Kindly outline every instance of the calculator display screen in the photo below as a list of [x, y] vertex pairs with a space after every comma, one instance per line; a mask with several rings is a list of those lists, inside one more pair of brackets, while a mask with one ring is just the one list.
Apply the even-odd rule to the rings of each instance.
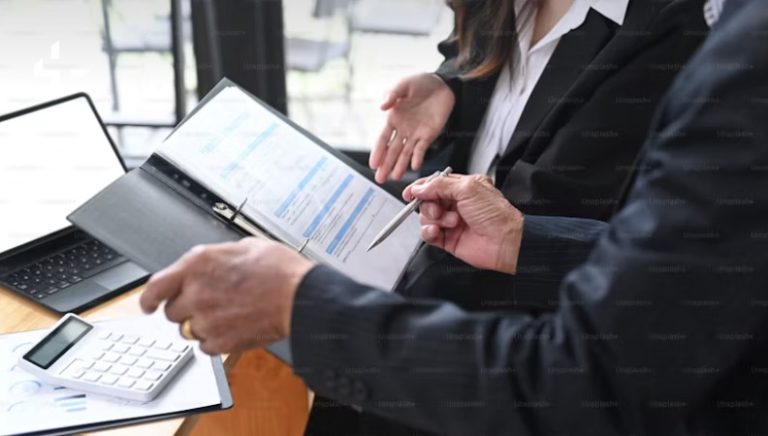
[[68, 320], [61, 324], [52, 332], [30, 350], [23, 358], [43, 369], [47, 369], [60, 357], [73, 346], [87, 333], [94, 327], [71, 316]]

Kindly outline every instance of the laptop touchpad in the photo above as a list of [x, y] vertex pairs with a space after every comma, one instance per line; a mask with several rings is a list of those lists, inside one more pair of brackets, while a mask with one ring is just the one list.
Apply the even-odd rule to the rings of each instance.
[[147, 274], [146, 271], [141, 268], [137, 265], [131, 262], [127, 262], [115, 267], [93, 277], [92, 280], [110, 290], [114, 290], [124, 286], [141, 278]]

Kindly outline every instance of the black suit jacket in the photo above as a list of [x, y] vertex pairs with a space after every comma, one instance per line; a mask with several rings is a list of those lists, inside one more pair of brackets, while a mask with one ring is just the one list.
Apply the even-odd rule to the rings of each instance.
[[[568, 216], [606, 220], [614, 213], [638, 155], [645, 141], [655, 109], [674, 78], [706, 36], [709, 30], [703, 18], [703, 0], [631, 0], [623, 26], [620, 26], [591, 9], [583, 25], [563, 36], [533, 91], [496, 172], [496, 183], [511, 202], [527, 214]], [[449, 39], [438, 47], [447, 58], [438, 72], [451, 86], [458, 101], [438, 148], [446, 147], [447, 160], [457, 173], [466, 173], [472, 145], [487, 109], [499, 74], [480, 80], [461, 80], [461, 71], [455, 67], [456, 44]]]
[[[584, 24], [563, 37], [533, 92], [497, 171], [496, 185], [516, 207], [528, 214], [589, 218], [608, 220], [620, 204], [634, 173], [635, 163], [646, 140], [655, 110], [676, 75], [709, 32], [703, 17], [703, 0], [631, 0], [624, 24], [620, 27], [594, 10], [590, 11]], [[505, 276], [478, 270], [440, 250], [424, 245], [413, 259], [397, 290], [410, 297], [447, 299], [473, 311], [513, 307], [534, 311], [548, 310], [557, 303], [557, 294], [532, 289], [512, 290]], [[447, 159], [457, 172], [464, 172], [472, 144], [490, 100], [497, 77], [480, 80], [463, 80], [455, 65], [456, 45], [448, 40], [439, 47], [447, 59], [438, 71], [457, 95], [457, 105], [442, 142], [447, 145]], [[487, 290], [482, 293], [473, 292], [478, 282]]]
[[[292, 320], [292, 348], [296, 370], [316, 392], [422, 429], [446, 434], [709, 435], [768, 434], [768, 190], [762, 188], [768, 164], [768, 53], [764, 41], [768, 26], [768, 9], [760, 0], [730, 0], [714, 34], [677, 80], [661, 109], [646, 154], [625, 205], [609, 225], [559, 218], [527, 217], [521, 257], [524, 266], [545, 264], [554, 277], [569, 267], [580, 250], [586, 261], [568, 274], [559, 287], [560, 302], [556, 312], [535, 317], [517, 312], [471, 313], [449, 303], [411, 299], [358, 285], [327, 268], [318, 267], [305, 278], [297, 293]], [[585, 250], [593, 234], [601, 235], [588, 255]], [[525, 287], [525, 272], [516, 284]]]

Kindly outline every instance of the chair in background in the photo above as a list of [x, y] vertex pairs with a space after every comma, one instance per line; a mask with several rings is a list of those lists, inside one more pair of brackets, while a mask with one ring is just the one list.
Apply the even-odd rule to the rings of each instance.
[[[182, 0], [170, 0], [170, 16], [157, 17], [155, 27], [151, 31], [135, 32], [130, 35], [121, 35], [123, 40], [115, 38], [111, 14], [113, 7], [113, 0], [101, 0], [103, 23], [103, 49], [108, 58], [112, 101], [112, 114], [106, 116], [106, 124], [120, 128], [128, 126], [134, 127], [173, 127], [181, 121], [186, 114], [186, 93], [184, 71], [183, 28]], [[166, 118], [143, 119], [134, 117], [127, 117], [121, 114], [121, 101], [118, 83], [117, 65], [119, 56], [127, 53], [153, 53], [168, 54], [172, 57], [174, 77], [174, 112], [173, 116]]]
[[439, 23], [441, 13], [446, 7], [442, 0], [357, 0], [352, 8], [350, 18], [352, 32], [381, 33], [416, 36], [429, 36]]
[[[303, 73], [317, 73], [324, 69], [329, 62], [340, 59], [346, 62], [348, 75], [345, 85], [345, 98], [348, 103], [351, 97], [354, 69], [350, 58], [351, 44], [351, 30], [348, 24], [348, 11], [351, 4], [350, 0], [316, 0], [312, 15], [313, 19], [326, 21], [326, 30], [325, 35], [318, 39], [313, 39], [302, 37], [287, 37], [285, 43], [287, 70]], [[337, 40], [333, 40], [333, 19], [341, 15], [345, 27], [343, 37]]]
[[[351, 59], [351, 31], [348, 18], [351, 0], [315, 0], [311, 18], [324, 29], [320, 37], [287, 36], [285, 40], [286, 66], [288, 71], [299, 73], [306, 83], [307, 75], [321, 72], [333, 61], [341, 60], [345, 62], [347, 75], [343, 84], [344, 88], [343, 95], [344, 102], [349, 105], [351, 101], [354, 73], [353, 63]], [[311, 103], [316, 101], [337, 100], [338, 96], [330, 95], [311, 96], [305, 90], [299, 95], [293, 95], [292, 100], [300, 103], [307, 116], [310, 130], [315, 122]]]

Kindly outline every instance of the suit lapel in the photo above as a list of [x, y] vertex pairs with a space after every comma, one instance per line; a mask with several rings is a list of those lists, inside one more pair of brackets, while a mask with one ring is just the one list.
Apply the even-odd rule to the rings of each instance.
[[563, 36], [528, 101], [522, 116], [499, 165], [499, 169], [506, 172], [504, 166], [511, 165], [521, 157], [527, 144], [532, 138], [552, 134], [540, 129], [542, 122], [554, 109], [571, 104], [581, 104], [580, 98], [572, 92], [577, 89], [578, 81], [590, 63], [613, 37], [618, 26], [611, 23], [596, 11], [591, 9], [584, 24]]

